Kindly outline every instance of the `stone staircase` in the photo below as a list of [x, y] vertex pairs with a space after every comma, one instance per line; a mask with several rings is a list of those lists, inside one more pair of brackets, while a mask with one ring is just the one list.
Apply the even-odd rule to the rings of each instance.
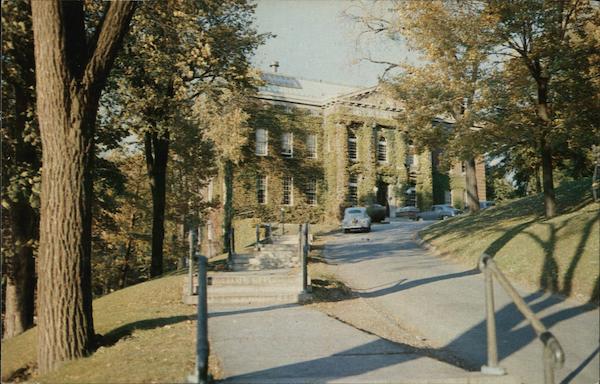
[[[274, 236], [269, 244], [259, 244], [258, 248], [248, 253], [234, 255], [231, 265], [231, 272], [208, 272], [207, 299], [208, 304], [237, 305], [278, 304], [285, 304], [303, 302], [310, 299], [310, 294], [302, 292], [302, 272], [299, 254], [298, 235], [285, 235], [281, 236]], [[192, 292], [190, 292], [189, 276], [185, 276], [184, 283], [183, 301], [187, 304], [197, 304], [197, 275], [193, 275]]]
[[270, 269], [295, 268], [300, 266], [300, 262], [298, 246], [298, 235], [282, 235], [272, 237], [272, 243], [263, 244], [259, 244], [258, 249], [249, 253], [241, 254], [235, 254], [231, 266], [233, 271], [254, 271]]

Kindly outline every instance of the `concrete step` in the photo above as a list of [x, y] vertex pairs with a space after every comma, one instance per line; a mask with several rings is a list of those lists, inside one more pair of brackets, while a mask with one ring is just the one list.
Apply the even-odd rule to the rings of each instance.
[[229, 285], [278, 285], [293, 284], [300, 280], [301, 283], [301, 271], [297, 270], [283, 269], [273, 269], [273, 270], [250, 272], [225, 272], [209, 273], [208, 277], [209, 281], [208, 284], [214, 286]]
[[299, 257], [295, 254], [280, 253], [276, 254], [268, 253], [255, 253], [251, 254], [244, 254], [235, 256], [232, 261], [233, 271], [248, 270], [272, 269], [291, 268], [299, 266]]
[[255, 258], [265, 258], [280, 259], [295, 258], [299, 258], [298, 252], [294, 251], [261, 251], [257, 252], [247, 253], [241, 254], [237, 254], [233, 256], [233, 260], [245, 260]]
[[296, 233], [292, 235], [273, 235], [272, 238], [272, 243], [275, 244], [298, 244], [299, 237]]
[[[297, 269], [279, 269], [235, 272], [212, 272], [208, 274], [208, 287], [219, 287], [224, 286], [228, 287], [243, 286], [251, 286], [259, 288], [267, 288], [271, 287], [275, 288], [284, 287], [302, 287], [302, 280], [301, 271]], [[184, 292], [189, 291], [189, 276], [184, 276]], [[197, 291], [197, 275], [193, 275], [193, 291], [195, 295]]]
[[237, 255], [233, 257], [232, 262], [233, 264], [250, 263], [263, 263], [292, 262], [296, 263], [299, 262], [299, 258], [296, 254], [282, 253], [275, 254], [267, 253], [261, 254], [255, 254]]
[[292, 304], [306, 301], [310, 296], [297, 291], [296, 293], [291, 293], [283, 294], [277, 293], [256, 295], [250, 294], [245, 295], [239, 294], [234, 296], [226, 294], [224, 295], [217, 294], [209, 295], [207, 298], [207, 304], [220, 304], [243, 305], [268, 304]]
[[279, 243], [277, 244], [263, 244], [259, 247], [261, 252], [268, 251], [272, 252], [285, 251], [294, 252], [298, 253], [299, 252], [298, 248], [298, 244], [293, 244]]
[[302, 291], [302, 284], [294, 284], [292, 285], [269, 286], [265, 285], [247, 285], [225, 286], [208, 286], [207, 289], [208, 296], [247, 296], [251, 295], [262, 296], [277, 295], [296, 294]]
[[234, 263], [231, 267], [234, 272], [252, 271], [275, 270], [273, 269], [289, 268], [289, 269], [298, 267], [298, 263], [288, 262], [290, 263], [261, 263], [263, 264], [258, 263], [254, 264], [246, 263]]

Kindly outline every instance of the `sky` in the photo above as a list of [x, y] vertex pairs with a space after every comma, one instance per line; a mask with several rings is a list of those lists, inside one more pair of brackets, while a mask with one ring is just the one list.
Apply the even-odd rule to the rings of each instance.
[[359, 38], [364, 27], [345, 16], [343, 12], [357, 13], [366, 8], [372, 11], [373, 3], [368, 0], [359, 1], [351, 0], [256, 0], [256, 27], [260, 33], [269, 32], [277, 35], [258, 48], [252, 63], [261, 70], [270, 71], [269, 65], [274, 61], [279, 61], [279, 73], [310, 79], [349, 85], [366, 86], [376, 85], [386, 66], [359, 59], [370, 56], [375, 59], [382, 59], [395, 62], [412, 57], [401, 43], [392, 41], [384, 37], [377, 38], [373, 35], [363, 35]]

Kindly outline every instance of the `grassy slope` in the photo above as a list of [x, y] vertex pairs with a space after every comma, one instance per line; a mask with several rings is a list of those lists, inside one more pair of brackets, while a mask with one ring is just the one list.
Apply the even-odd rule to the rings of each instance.
[[[188, 374], [193, 371], [195, 360], [195, 307], [181, 304], [182, 284], [182, 275], [175, 275], [139, 284], [110, 294], [94, 301], [94, 317], [96, 333], [104, 335], [103, 347], [99, 348], [92, 356], [68, 363], [55, 372], [48, 375], [31, 377], [31, 379], [40, 382], [82, 383], [183, 382]], [[35, 328], [23, 334], [2, 342], [2, 381], [7, 381], [16, 371], [35, 366], [37, 337]], [[251, 220], [236, 222], [237, 251], [243, 253], [243, 247], [252, 245], [255, 239], [255, 222]], [[337, 223], [312, 225], [311, 232], [326, 232], [338, 227]], [[211, 361], [211, 371], [218, 376], [218, 361]], [[290, 225], [286, 227], [286, 233], [297, 233], [297, 226]]]
[[[183, 382], [188, 374], [193, 372], [195, 355], [195, 307], [181, 304], [182, 282], [182, 275], [176, 275], [147, 282], [123, 289], [94, 301], [94, 317], [96, 332], [104, 335], [105, 345], [89, 357], [65, 364], [58, 370], [48, 375], [31, 377], [32, 380], [40, 382], [82, 383], [87, 382], [103, 383], [162, 382]], [[36, 358], [36, 328], [2, 343], [2, 381], [6, 380], [16, 370], [27, 365], [33, 366]]]
[[561, 215], [546, 221], [543, 216], [543, 197], [539, 195], [519, 199], [469, 216], [467, 215], [435, 224], [423, 230], [420, 234], [423, 239], [432, 243], [437, 249], [466, 264], [475, 266], [480, 254], [485, 252], [493, 256], [503, 271], [512, 279], [533, 288], [539, 288], [561, 293], [582, 300], [598, 302], [598, 283], [600, 251], [599, 246], [599, 222], [600, 204], [592, 202], [590, 179], [565, 184], [556, 190], [557, 199]]

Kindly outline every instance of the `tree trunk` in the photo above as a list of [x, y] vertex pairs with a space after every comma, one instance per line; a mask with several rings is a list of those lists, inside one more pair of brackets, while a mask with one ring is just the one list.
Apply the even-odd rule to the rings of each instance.
[[[13, 337], [33, 326], [34, 306], [34, 296], [36, 281], [35, 277], [34, 244], [39, 238], [39, 212], [31, 207], [28, 194], [20, 193], [16, 201], [11, 203], [9, 211], [11, 233], [14, 250], [6, 265], [7, 275], [5, 304], [4, 337]], [[37, 170], [40, 166], [39, 154], [34, 146], [25, 142], [23, 137], [27, 121], [27, 112], [34, 107], [34, 101], [30, 92], [18, 85], [14, 87], [15, 107], [15, 123], [9, 134], [15, 142], [13, 161], [19, 166], [26, 165], [29, 170]], [[28, 68], [33, 71], [33, 57], [33, 46], [31, 46], [31, 53], [21, 65], [23, 69]], [[26, 75], [24, 79], [25, 83], [34, 86], [34, 80], [32, 75]]]
[[542, 159], [542, 173], [544, 197], [545, 218], [553, 218], [557, 213], [556, 201], [553, 182], [552, 148], [544, 143], [542, 143], [541, 151]]
[[556, 207], [556, 201], [554, 189], [553, 178], [552, 148], [546, 139], [547, 132], [550, 128], [551, 119], [550, 116], [550, 110], [548, 104], [548, 86], [549, 78], [542, 76], [544, 70], [539, 65], [535, 68], [540, 68], [538, 76], [535, 76], [538, 90], [538, 100], [537, 113], [543, 125], [542, 129], [540, 147], [540, 152], [542, 160], [542, 174], [544, 194], [544, 198], [545, 218], [551, 218], [557, 214]]
[[[224, 167], [225, 196], [223, 229], [224, 231], [224, 252], [229, 252], [230, 248], [230, 235], [232, 226], [233, 216], [233, 163], [230, 161], [226, 161]], [[235, 250], [230, 250], [233, 252]]]
[[23, 332], [33, 326], [35, 278], [35, 265], [32, 242], [37, 239], [37, 214], [26, 201], [20, 201], [11, 205], [10, 212], [12, 239], [16, 248], [5, 266], [7, 274], [5, 306], [5, 323], [4, 327], [5, 337], [13, 337]]
[[470, 213], [478, 212], [480, 209], [478, 194], [477, 182], [476, 171], [476, 164], [475, 159], [476, 158], [472, 157], [465, 161], [466, 181], [467, 203]]
[[88, 44], [85, 39], [83, 3], [51, 1], [32, 1], [32, 17], [35, 46], [37, 108], [43, 151], [40, 230], [38, 294], [38, 367], [41, 374], [54, 370], [61, 362], [89, 354], [93, 346], [94, 331], [92, 313], [91, 268], [91, 212], [95, 122], [100, 94], [135, 8], [135, 3], [125, 2], [111, 3], [92, 41]]
[[536, 193], [541, 193], [542, 191], [542, 184], [540, 178], [539, 166], [536, 166], [535, 169], [534, 173], [535, 183]]
[[163, 260], [164, 228], [165, 209], [166, 203], [166, 174], [168, 158], [169, 142], [169, 131], [162, 134], [155, 132], [147, 132], [145, 135], [145, 152], [148, 175], [152, 194], [153, 206], [152, 235], [152, 252], [150, 274], [151, 277], [160, 276], [163, 272]]

